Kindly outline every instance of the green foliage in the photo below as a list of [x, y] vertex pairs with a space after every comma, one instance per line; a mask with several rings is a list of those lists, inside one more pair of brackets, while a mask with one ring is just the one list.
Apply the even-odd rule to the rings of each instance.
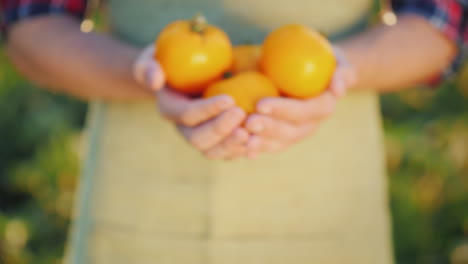
[[56, 263], [62, 257], [70, 216], [70, 211], [78, 170], [78, 161], [73, 149], [73, 140], [78, 129], [82, 127], [85, 105], [63, 96], [51, 94], [35, 87], [22, 79], [8, 64], [5, 55], [0, 50], [0, 211], [0, 253], [3, 263]]
[[[400, 93], [383, 96], [382, 103], [386, 136], [391, 202], [393, 217], [394, 243], [398, 264], [431, 264], [448, 263], [454, 248], [468, 239], [468, 103], [466, 85], [447, 85], [436, 90], [415, 89]], [[29, 263], [42, 264], [59, 263], [63, 253], [70, 220], [70, 213], [79, 165], [76, 155], [76, 134], [82, 129], [85, 105], [64, 96], [51, 94], [35, 87], [25, 81], [7, 64], [4, 54], [0, 53], [0, 249], [0, 263], [15, 264]]]
[[388, 168], [390, 172], [390, 183], [391, 205], [393, 215], [394, 243], [398, 263], [427, 264], [450, 263], [450, 257], [454, 248], [466, 242], [468, 235], [468, 99], [462, 90], [450, 83], [436, 90], [422, 89], [415, 89], [396, 94], [383, 96], [382, 107], [385, 119], [387, 146]]

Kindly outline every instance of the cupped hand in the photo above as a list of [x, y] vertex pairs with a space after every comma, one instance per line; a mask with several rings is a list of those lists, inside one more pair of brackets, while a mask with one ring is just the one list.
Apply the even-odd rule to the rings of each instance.
[[348, 62], [340, 50], [336, 49], [335, 52], [337, 60], [337, 68], [333, 77], [327, 90], [319, 96], [310, 99], [276, 98], [267, 98], [260, 101], [257, 106], [257, 114], [251, 115], [246, 122], [245, 127], [252, 135], [247, 144], [247, 155], [251, 158], [256, 158], [260, 153], [282, 151], [297, 142], [312, 134], [319, 126], [323, 120], [327, 118], [334, 112], [338, 99], [344, 96], [349, 88], [355, 84], [357, 79], [355, 69]]
[[156, 92], [157, 105], [160, 112], [164, 117], [174, 123], [184, 138], [195, 148], [211, 159], [233, 159], [245, 156], [246, 150], [246, 143], [249, 139], [249, 135], [245, 129], [240, 126], [245, 121], [246, 115], [244, 111], [235, 106], [234, 100], [228, 96], [220, 96], [207, 99], [195, 99], [172, 90], [165, 86], [165, 76], [162, 68], [154, 58], [154, 45], [148, 45], [140, 54], [134, 65], [134, 77], [138, 83]]
[[246, 117], [246, 113], [241, 109], [235, 106], [235, 102], [231, 97], [223, 95], [206, 99], [195, 99], [185, 96], [168, 88], [164, 88], [157, 92], [157, 98], [159, 110], [164, 117], [175, 123], [179, 131], [190, 144], [209, 158], [214, 159], [233, 159], [245, 156], [246, 152], [246, 144], [250, 136], [245, 129], [241, 127]]
[[326, 92], [317, 98], [306, 100], [302, 100], [287, 98], [268, 98], [261, 101], [258, 106], [258, 113], [249, 117], [245, 126], [248, 132], [253, 135], [247, 144], [249, 157], [254, 158], [261, 153], [266, 152], [277, 152], [285, 150], [288, 147], [310, 135], [318, 128], [320, 121], [328, 117], [334, 110], [336, 103], [336, 96], [330, 92]]

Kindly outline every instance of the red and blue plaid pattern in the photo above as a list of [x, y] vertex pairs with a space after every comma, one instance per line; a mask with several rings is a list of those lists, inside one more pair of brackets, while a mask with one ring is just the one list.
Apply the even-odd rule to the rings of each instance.
[[[463, 64], [466, 60], [468, 55], [468, 32], [467, 28], [468, 14], [468, 0], [393, 0], [393, 7], [397, 13], [411, 13], [420, 15], [427, 19], [436, 28], [446, 35], [450, 39], [457, 43], [459, 50], [459, 55], [450, 68], [439, 77], [442, 78], [449, 78], [459, 71]], [[439, 80], [435, 80], [436, 84]]]
[[86, 9], [87, 0], [0, 0], [0, 10], [1, 26], [4, 33], [12, 23], [25, 19], [46, 14], [68, 14], [77, 17], [78, 19], [82, 19]]
[[464, 14], [464, 9], [468, 8], [468, 0], [413, 0], [409, 1], [395, 0], [393, 6], [396, 11], [400, 13], [416, 13], [426, 18], [437, 28], [450, 38], [450, 39], [457, 40], [461, 37], [466, 43], [468, 40], [468, 32], [462, 28], [463, 19], [466, 14]]
[[[456, 41], [459, 46], [460, 51], [460, 55], [454, 64], [454, 67], [448, 71], [448, 75], [458, 70], [468, 53], [468, 32], [466, 29], [466, 21], [468, 18], [468, 0], [392, 0], [393, 7], [397, 13], [414, 13], [423, 16], [450, 39]], [[7, 30], [9, 26], [18, 21], [32, 17], [47, 14], [68, 14], [78, 18], [82, 19], [84, 15], [88, 1], [84, 0], [0, 0], [0, 15], [3, 32]]]

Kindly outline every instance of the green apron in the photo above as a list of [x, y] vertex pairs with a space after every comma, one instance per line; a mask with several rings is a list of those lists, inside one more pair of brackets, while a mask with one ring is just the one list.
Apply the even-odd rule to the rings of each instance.
[[[85, 162], [77, 209], [67, 261], [72, 264], [145, 263], [170, 264], [291, 264], [329, 263], [384, 264], [393, 262], [378, 98], [373, 92], [351, 93], [341, 101], [334, 115], [326, 121], [317, 133], [283, 153], [266, 155], [254, 161], [247, 160], [216, 162], [207, 160], [184, 141], [172, 124], [158, 115], [154, 103], [134, 103], [98, 102], [93, 105], [88, 128], [89, 153]], [[142, 47], [152, 42], [162, 27], [173, 20], [191, 18], [195, 12], [202, 12], [210, 21], [226, 30], [234, 43], [260, 43], [270, 30], [285, 23], [299, 22], [336, 36], [360, 21], [370, 12], [372, 0], [131, 0], [110, 0], [110, 18], [114, 36], [133, 45]]]

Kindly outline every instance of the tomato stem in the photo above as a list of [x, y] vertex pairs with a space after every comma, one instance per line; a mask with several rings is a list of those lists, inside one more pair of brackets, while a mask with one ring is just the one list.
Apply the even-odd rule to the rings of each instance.
[[202, 14], [198, 13], [192, 18], [191, 23], [191, 28], [194, 32], [202, 34], [206, 28], [208, 24], [207, 20], [206, 19]]

